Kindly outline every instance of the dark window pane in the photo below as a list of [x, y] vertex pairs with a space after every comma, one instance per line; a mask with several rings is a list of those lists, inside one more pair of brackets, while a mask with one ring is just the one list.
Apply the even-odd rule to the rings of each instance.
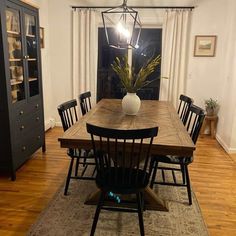
[[[109, 47], [107, 43], [105, 33], [103, 28], [99, 28], [98, 41], [98, 67], [97, 90], [97, 102], [103, 98], [121, 98], [125, 95], [125, 91], [120, 82], [120, 80], [114, 72], [111, 67], [111, 65], [116, 57], [122, 58], [127, 54], [127, 50], [122, 50]], [[139, 48], [133, 50], [133, 55], [132, 62], [136, 72], [147, 62], [147, 60], [161, 54], [161, 29], [142, 29], [139, 42]], [[139, 95], [141, 99], [159, 99], [159, 82], [161, 81], [157, 80], [146, 87], [138, 91], [138, 95]], [[147, 79], [152, 80], [160, 76], [160, 67]]]

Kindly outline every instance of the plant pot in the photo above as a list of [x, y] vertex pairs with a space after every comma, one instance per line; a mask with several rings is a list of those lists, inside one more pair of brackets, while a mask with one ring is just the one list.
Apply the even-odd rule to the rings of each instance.
[[215, 109], [211, 108], [206, 108], [207, 117], [208, 116], [214, 116], [215, 114]]
[[137, 93], [128, 93], [123, 97], [122, 102], [122, 108], [124, 113], [128, 115], [136, 115], [138, 112], [140, 108], [141, 103], [140, 98], [135, 94]]

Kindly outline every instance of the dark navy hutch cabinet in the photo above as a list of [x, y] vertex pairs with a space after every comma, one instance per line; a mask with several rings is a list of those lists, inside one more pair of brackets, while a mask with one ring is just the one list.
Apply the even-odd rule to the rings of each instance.
[[18, 0], [1, 0], [0, 5], [0, 95], [0, 171], [9, 173], [14, 181], [16, 177], [15, 171], [40, 147], [45, 151], [44, 117], [43, 110], [43, 100], [42, 87], [41, 68], [40, 43], [39, 26], [38, 9], [28, 5]]

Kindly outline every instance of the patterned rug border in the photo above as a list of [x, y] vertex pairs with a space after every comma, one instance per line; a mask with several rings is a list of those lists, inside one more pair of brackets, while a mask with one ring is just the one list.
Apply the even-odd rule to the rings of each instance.
[[[57, 190], [49, 201], [48, 203], [39, 214], [34, 222], [30, 227], [26, 235], [33, 235], [32, 232], [39, 226], [42, 221], [44, 217], [48, 212], [48, 210], [52, 207], [53, 207], [54, 202], [56, 201], [60, 194], [63, 194], [64, 185], [65, 183], [63, 182], [58, 188]], [[209, 234], [206, 223], [205, 223], [201, 209], [197, 198], [192, 188], [192, 197], [195, 199], [196, 203], [196, 207], [201, 217], [201, 221], [203, 226], [205, 227], [206, 235], [210, 236], [209, 235]], [[71, 193], [71, 191], [68, 196], [69, 197]], [[92, 224], [92, 219], [91, 221], [91, 226]], [[95, 207], [94, 210], [95, 212]]]

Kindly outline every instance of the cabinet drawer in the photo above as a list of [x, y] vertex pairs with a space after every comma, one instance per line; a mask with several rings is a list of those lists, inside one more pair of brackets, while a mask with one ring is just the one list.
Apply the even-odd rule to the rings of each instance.
[[33, 113], [40, 111], [42, 112], [42, 106], [40, 101], [35, 101], [30, 104], [25, 104], [15, 108], [13, 115], [14, 115], [14, 120], [19, 120], [23, 119], [28, 116], [32, 114]]
[[37, 112], [35, 113], [30, 115], [19, 120], [16, 120], [15, 123], [14, 128], [15, 126], [14, 133], [15, 134], [14, 136], [15, 140], [23, 138], [28, 136], [33, 132], [36, 130], [43, 129], [43, 125], [42, 125], [44, 121], [43, 122], [42, 114], [41, 112]]
[[34, 130], [34, 133], [31, 135], [19, 141], [15, 142], [13, 153], [14, 157], [13, 159], [14, 161], [14, 168], [16, 169], [20, 166], [28, 159], [29, 159], [32, 154], [43, 145], [44, 135], [44, 133], [40, 130]]

